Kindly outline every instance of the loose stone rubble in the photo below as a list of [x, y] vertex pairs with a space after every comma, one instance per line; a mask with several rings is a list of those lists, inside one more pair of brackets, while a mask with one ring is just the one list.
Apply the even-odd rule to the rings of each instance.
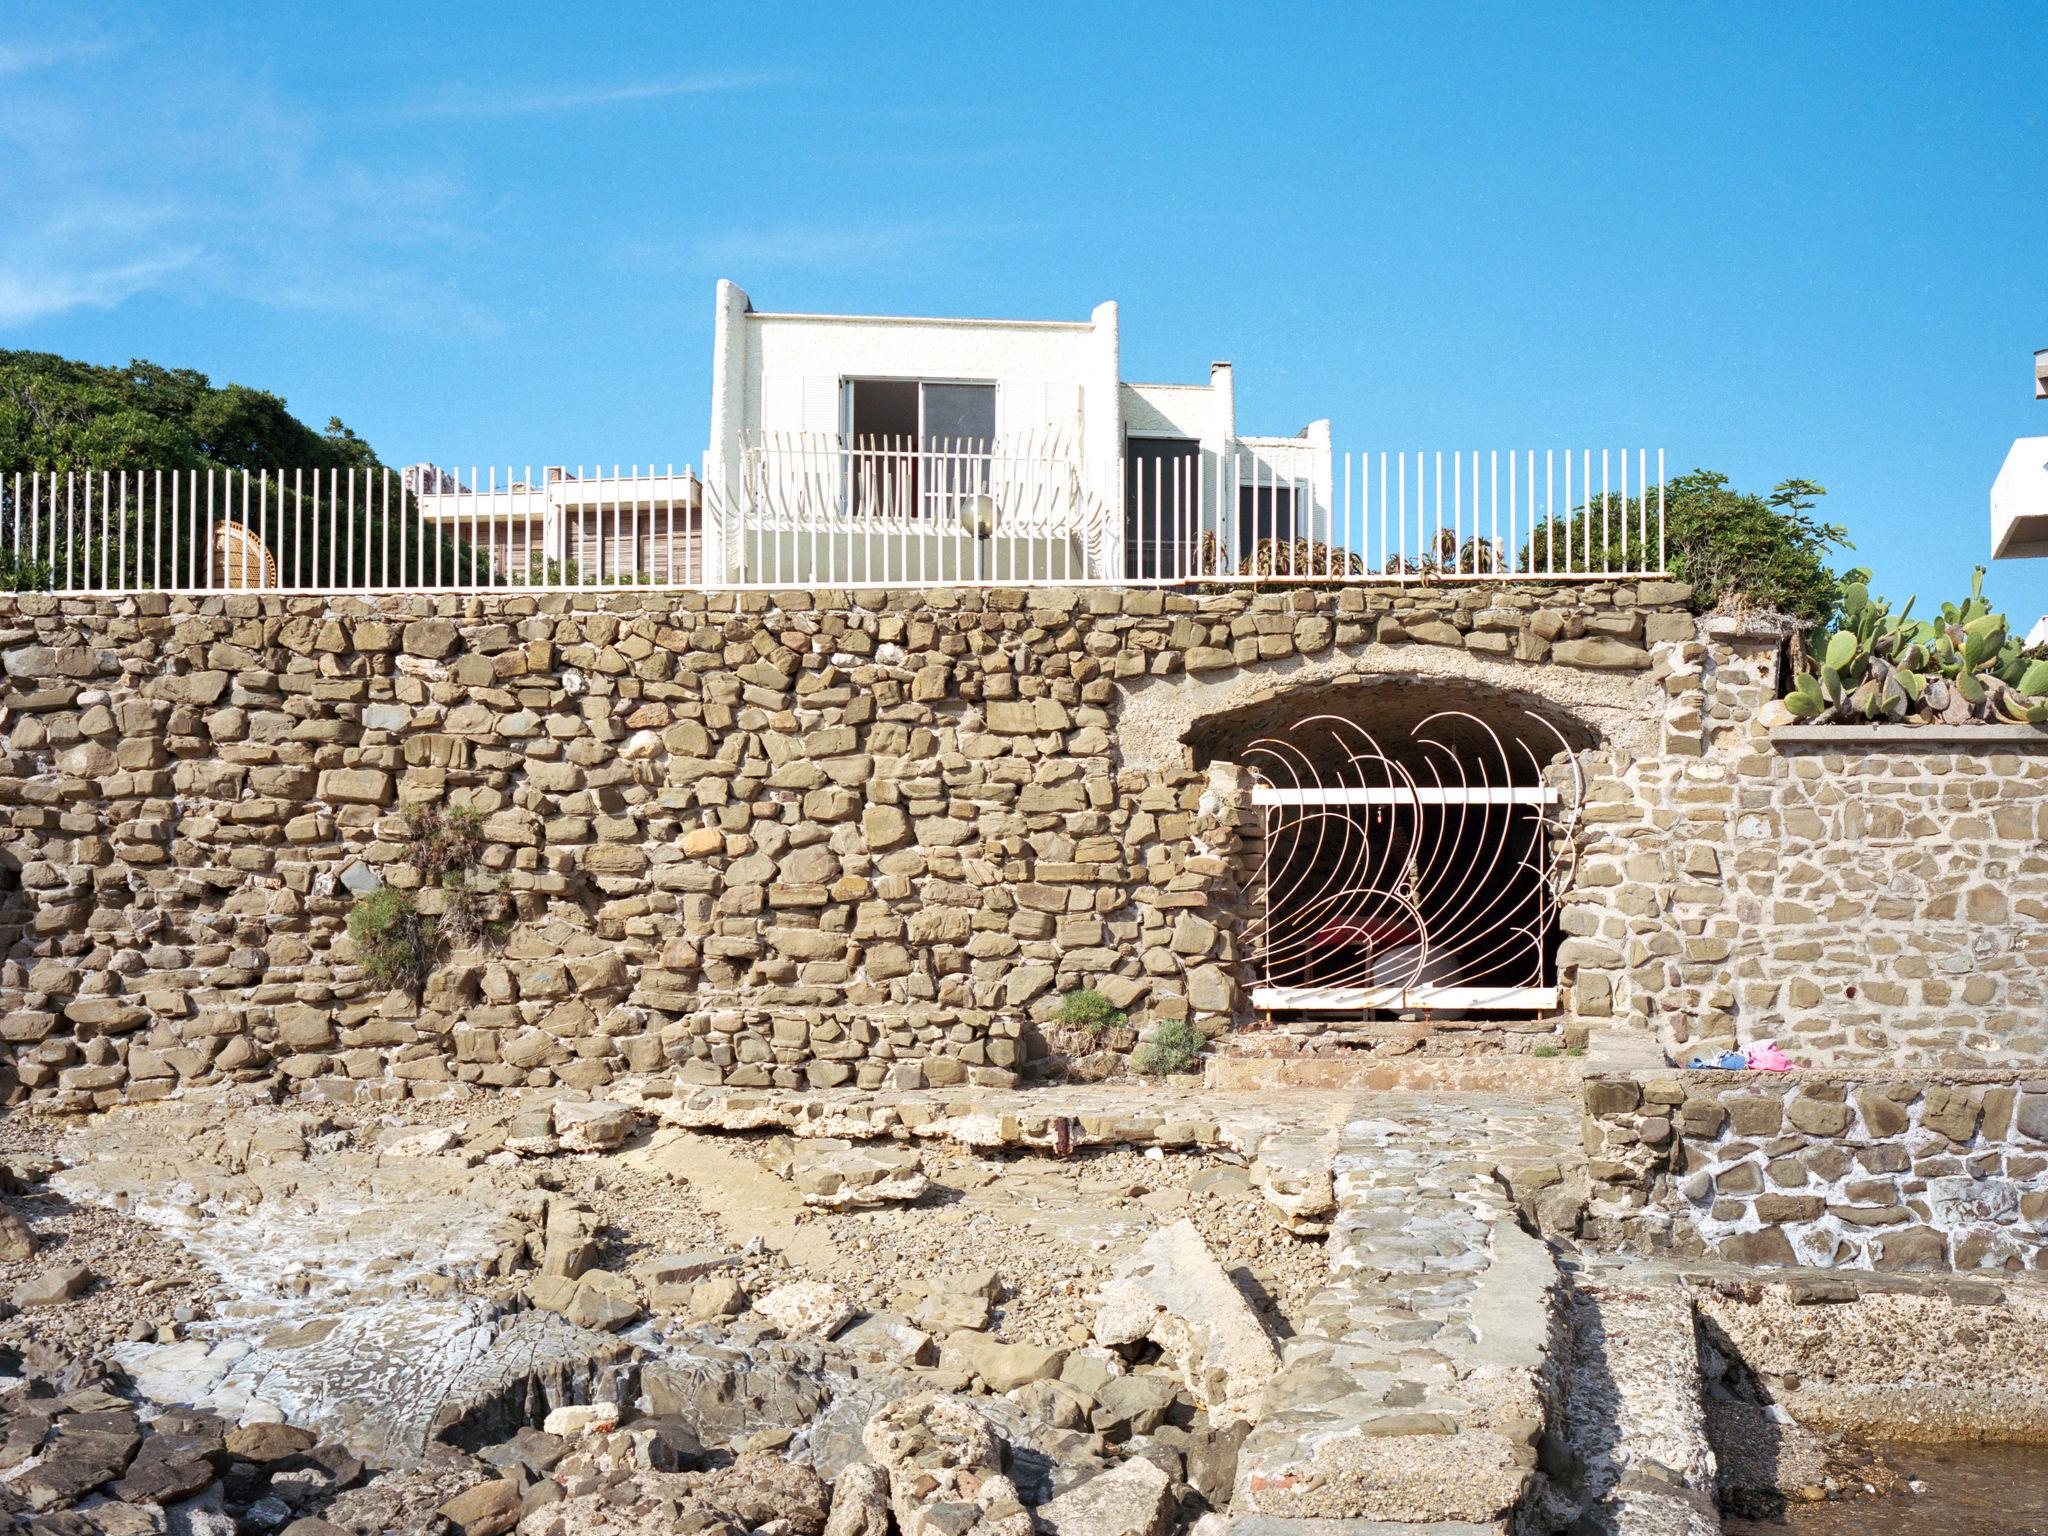
[[[212, 1536], [396, 1532], [582, 1533], [676, 1528], [719, 1536], [1171, 1536], [1318, 1536], [1319, 1531], [1709, 1536], [1716, 1511], [1896, 1487], [1897, 1475], [1854, 1441], [1897, 1432], [1901, 1416], [1960, 1435], [2048, 1423], [2048, 1297], [2023, 1283], [1808, 1275], [1765, 1284], [1751, 1270], [1607, 1256], [1580, 1241], [1598, 1221], [1570, 1100], [1291, 1090], [1284, 1105], [1265, 1095], [1107, 1087], [791, 1095], [627, 1081], [596, 1097], [556, 1090], [419, 1103], [407, 1114], [232, 1096], [144, 1107], [61, 1127], [35, 1118], [0, 1125], [27, 1257], [0, 1263], [8, 1290], [91, 1257], [84, 1290], [9, 1318], [104, 1318], [43, 1372], [105, 1372], [139, 1441], [119, 1468], [69, 1494], [56, 1534], [158, 1531], [166, 1500]], [[861, 1158], [927, 1182], [915, 1200], [819, 1207], [795, 1175], [805, 1154]], [[143, 1289], [119, 1258], [125, 1244], [198, 1262], [190, 1316], [166, 1328], [109, 1304]], [[33, 1451], [0, 1470], [0, 1499], [29, 1496], [50, 1433], [0, 1385], [0, 1454], [33, 1435]], [[192, 1426], [216, 1425], [227, 1460], [176, 1461]], [[1905, 1369], [1906, 1337], [1944, 1363]]]

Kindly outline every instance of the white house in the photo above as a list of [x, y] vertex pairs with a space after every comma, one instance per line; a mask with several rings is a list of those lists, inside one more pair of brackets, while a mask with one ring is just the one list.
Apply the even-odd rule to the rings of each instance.
[[652, 582], [696, 583], [703, 573], [702, 486], [691, 469], [614, 466], [608, 471], [547, 465], [541, 471], [457, 470], [423, 462], [403, 470], [403, 487], [414, 494], [427, 530], [487, 554], [498, 578], [509, 582], [558, 585]]
[[[1990, 499], [1992, 558], [2048, 557], [2048, 436], [2015, 439], [1991, 489]], [[2035, 399], [2048, 399], [2048, 348], [2034, 353]], [[2027, 635], [2025, 642], [2029, 647], [2048, 645], [2048, 616], [2044, 616]]]
[[1326, 419], [1285, 438], [1238, 435], [1232, 365], [1217, 361], [1200, 384], [1130, 383], [1121, 378], [1117, 305], [1103, 302], [1086, 321], [992, 320], [758, 312], [733, 282], [717, 284], [709, 439], [701, 482], [688, 471], [479, 472], [416, 464], [405, 474], [427, 524], [488, 553], [503, 580], [552, 584], [643, 582], [792, 585], [887, 581], [1173, 580], [1231, 570], [1330, 523], [1331, 445]]
[[[1991, 490], [1992, 542], [1993, 559], [2048, 556], [2048, 437], [2025, 437], [2014, 442]], [[2048, 399], [2048, 348], [2034, 353], [2035, 399]]]
[[704, 474], [719, 515], [707, 531], [707, 568], [733, 581], [1019, 579], [1171, 579], [1243, 563], [1258, 545], [1306, 530], [1331, 497], [1330, 424], [1319, 420], [1290, 438], [1238, 435], [1232, 368], [1215, 362], [1205, 383], [1129, 383], [1121, 376], [1117, 305], [1103, 302], [1085, 321], [993, 320], [759, 312], [733, 282], [717, 285], [711, 418]]

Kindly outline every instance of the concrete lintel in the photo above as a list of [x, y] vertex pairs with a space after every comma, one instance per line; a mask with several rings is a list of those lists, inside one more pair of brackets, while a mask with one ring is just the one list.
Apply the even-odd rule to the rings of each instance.
[[2048, 728], [2022, 724], [1921, 725], [1886, 723], [1880, 724], [1784, 725], [1772, 728], [1767, 735], [1772, 745], [1781, 749], [1802, 748], [1824, 748], [1847, 751], [1884, 749], [1899, 746], [1983, 749], [2025, 747], [2048, 749]]

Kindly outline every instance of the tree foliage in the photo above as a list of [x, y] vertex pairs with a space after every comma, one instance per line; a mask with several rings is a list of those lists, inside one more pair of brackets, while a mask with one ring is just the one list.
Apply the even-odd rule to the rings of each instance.
[[[1833, 551], [1850, 548], [1845, 527], [1821, 521], [1812, 513], [1826, 489], [1807, 479], [1787, 479], [1765, 495], [1733, 490], [1726, 475], [1700, 468], [1668, 480], [1662, 488], [1665, 513], [1664, 556], [1673, 577], [1693, 585], [1695, 605], [1705, 611], [1779, 611], [1795, 618], [1810, 632], [1828, 623], [1840, 609], [1844, 579], [1828, 563]], [[1557, 569], [1575, 571], [1658, 569], [1657, 492], [1651, 489], [1646, 516], [1638, 497], [1595, 496], [1555, 533]], [[1548, 532], [1540, 529], [1523, 556], [1524, 568], [1549, 569]]]
[[[135, 360], [124, 367], [102, 367], [45, 353], [0, 350], [0, 589], [29, 590], [83, 584], [86, 588], [216, 584], [226, 569], [215, 536], [195, 531], [207, 472], [243, 472], [259, 477], [247, 522], [231, 500], [215, 521], [242, 521], [242, 536], [260, 541], [284, 586], [430, 585], [475, 578], [488, 567], [488, 553], [470, 547], [454, 530], [425, 528], [415, 499], [363, 439], [332, 417], [320, 432], [295, 417], [279, 395], [237, 384], [216, 386], [202, 373]], [[68, 477], [38, 505], [16, 506], [16, 476], [36, 471]], [[74, 503], [95, 506], [92, 517], [74, 516]]]
[[215, 387], [204, 374], [136, 360], [124, 367], [103, 367], [38, 352], [0, 350], [0, 470], [11, 471], [329, 468], [373, 468], [379, 463], [369, 444], [331, 417], [324, 433], [314, 431], [290, 413], [282, 397], [238, 384]]

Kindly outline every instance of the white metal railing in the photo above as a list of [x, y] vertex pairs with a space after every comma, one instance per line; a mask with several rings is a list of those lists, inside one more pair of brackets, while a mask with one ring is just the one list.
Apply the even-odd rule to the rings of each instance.
[[1663, 451], [1569, 450], [1379, 452], [1321, 458], [1296, 441], [1241, 440], [1222, 454], [1189, 454], [1170, 466], [1156, 460], [1126, 485], [1123, 523], [1123, 580], [1166, 583], [1252, 581], [1312, 584], [1662, 576], [1667, 570]]
[[624, 587], [711, 588], [791, 587], [1316, 584], [1646, 577], [1666, 572], [1663, 453], [1559, 450], [1329, 455], [1300, 440], [1254, 439], [1091, 467], [1067, 449], [947, 441], [908, 445], [793, 436], [748, 444], [733, 480], [674, 469], [384, 469], [0, 471], [0, 589], [88, 592], [363, 592]]
[[777, 433], [756, 438], [743, 449], [740, 494], [723, 502], [734, 579], [752, 585], [1044, 584], [1099, 579], [1111, 509], [1076, 455], [1059, 448], [948, 438], [922, 440]]

